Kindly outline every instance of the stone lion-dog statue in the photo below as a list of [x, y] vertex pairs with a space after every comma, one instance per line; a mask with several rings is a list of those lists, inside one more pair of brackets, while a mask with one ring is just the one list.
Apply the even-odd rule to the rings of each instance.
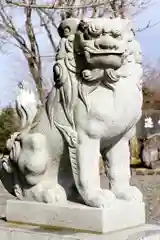
[[[21, 89], [16, 101], [16, 109], [21, 121], [21, 131], [13, 134], [7, 143], [8, 154], [2, 160], [2, 167], [14, 177], [12, 182], [15, 195], [20, 199], [25, 199], [48, 203], [61, 203], [67, 201], [76, 189], [84, 204], [94, 207], [106, 207], [113, 203], [117, 198], [129, 201], [142, 201], [142, 194], [136, 187], [130, 185], [130, 168], [129, 141], [135, 133], [135, 126], [141, 116], [142, 98], [142, 60], [140, 47], [135, 38], [135, 34], [131, 22], [127, 19], [117, 18], [113, 19], [101, 18], [79, 20], [75, 18], [68, 18], [61, 23], [58, 30], [61, 40], [57, 51], [55, 64], [53, 68], [54, 78], [54, 85], [44, 104], [39, 105], [33, 98], [33, 92], [27, 89]], [[99, 157], [100, 153], [103, 158], [106, 173], [110, 184], [109, 189], [102, 189], [100, 185], [99, 164]]]

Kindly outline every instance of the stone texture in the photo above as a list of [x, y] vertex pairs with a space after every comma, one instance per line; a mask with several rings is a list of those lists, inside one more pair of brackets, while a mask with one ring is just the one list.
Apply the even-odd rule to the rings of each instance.
[[0, 224], [0, 236], [2, 240], [56, 240], [159, 240], [160, 238], [160, 227], [156, 225], [144, 225], [140, 227], [132, 228], [127, 230], [114, 233], [101, 235], [99, 234], [84, 233], [69, 231], [48, 231], [48, 232], [43, 230], [36, 227], [26, 226], [28, 225], [22, 226], [18, 225], [16, 226], [12, 224]]
[[[86, 205], [100, 208], [107, 207], [118, 199], [142, 201], [142, 195], [138, 189], [130, 185], [130, 154], [128, 142], [135, 133], [136, 124], [141, 115], [142, 99], [142, 55], [140, 47], [135, 38], [132, 24], [129, 19], [122, 19], [118, 17], [113, 19], [107, 18], [87, 18], [82, 20], [75, 18], [69, 18], [61, 22], [58, 32], [61, 38], [57, 51], [55, 64], [53, 68], [55, 84], [48, 96], [44, 105], [40, 106], [29, 86], [23, 86], [16, 100], [17, 113], [21, 116], [21, 131], [12, 134], [6, 145], [9, 155], [3, 156], [2, 167], [5, 172], [13, 176], [10, 183], [17, 198], [21, 200], [28, 200], [56, 204], [62, 204], [73, 197], [74, 191], [73, 184]], [[105, 163], [105, 170], [108, 174], [111, 188], [107, 190], [101, 190], [99, 176], [99, 159], [100, 151]]]
[[7, 203], [6, 213], [6, 217], [8, 222], [15, 222], [31, 224], [36, 225], [43, 225], [47, 227], [72, 229], [91, 232], [107, 233], [110, 232], [137, 226], [145, 223], [145, 212], [143, 203], [129, 202], [124, 201], [120, 200], [115, 203], [111, 206], [107, 208], [101, 209], [97, 208], [93, 208], [78, 204], [69, 203], [65, 205], [56, 205], [48, 204], [33, 202], [20, 201], [8, 200]]
[[[107, 233], [136, 226], [145, 223], [145, 214], [142, 193], [134, 186], [130, 185], [130, 154], [128, 142], [135, 133], [135, 126], [141, 115], [142, 99], [142, 56], [140, 47], [135, 38], [131, 22], [127, 19], [116, 18], [112, 19], [103, 18], [78, 20], [76, 17], [63, 20], [59, 27], [59, 32], [61, 39], [56, 56], [56, 60], [53, 70], [55, 84], [43, 106], [36, 101], [32, 92], [27, 86], [21, 89], [16, 101], [17, 112], [21, 118], [21, 131], [12, 134], [6, 145], [9, 155], [3, 156], [1, 167], [10, 177], [10, 186], [13, 190], [16, 197], [24, 202], [11, 201], [7, 202], [6, 216], [8, 221], [25, 223], [56, 228], [63, 228], [102, 233]], [[102, 189], [100, 185], [99, 168], [99, 156], [100, 152], [105, 163], [105, 171], [109, 177], [110, 189]], [[75, 186], [79, 197], [84, 204], [67, 203], [67, 198], [76, 202], [75, 191]], [[24, 233], [21, 238], [28, 238]], [[30, 200], [36, 202], [25, 202]]]

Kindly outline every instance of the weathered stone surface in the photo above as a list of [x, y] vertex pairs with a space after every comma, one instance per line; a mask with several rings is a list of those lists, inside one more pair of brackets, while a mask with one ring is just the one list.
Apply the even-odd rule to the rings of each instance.
[[[127, 19], [118, 18], [112, 19], [108, 18], [84, 19], [71, 18], [63, 20], [58, 29], [61, 39], [56, 56], [56, 61], [53, 70], [55, 84], [43, 105], [39, 104], [32, 91], [25, 86], [21, 89], [16, 101], [17, 112], [21, 118], [21, 131], [13, 134], [7, 142], [7, 148], [10, 154], [3, 156], [2, 167], [9, 174], [14, 176], [11, 180], [11, 185], [17, 198], [21, 200], [28, 200], [56, 204], [63, 204], [74, 195], [73, 184], [86, 205], [99, 208], [108, 206], [118, 198], [126, 200], [136, 200], [141, 202], [143, 197], [140, 191], [135, 187], [130, 185], [130, 158], [128, 142], [135, 133], [135, 126], [141, 115], [142, 99], [142, 55], [140, 47], [136, 40], [131, 22]], [[106, 190], [101, 189], [99, 175], [99, 158], [100, 152], [103, 157], [106, 172], [109, 178], [111, 188]]]
[[110, 207], [102, 209], [97, 208], [93, 208], [79, 204], [70, 203], [63, 205], [56, 205], [48, 204], [33, 202], [20, 201], [8, 200], [7, 202], [6, 215], [7, 221], [24, 223], [36, 225], [43, 225], [47, 227], [65, 228], [92, 232], [106, 233], [117, 230], [124, 229], [141, 225], [145, 223], [145, 216], [144, 203], [133, 202], [129, 202], [120, 200], [112, 204]]
[[0, 238], [3, 240], [57, 240], [159, 240], [160, 238], [160, 227], [156, 225], [145, 225], [140, 227], [132, 228], [127, 230], [109, 234], [99, 235], [101, 234], [84, 233], [69, 231], [52, 231], [54, 232], [48, 231], [48, 232], [39, 228], [25, 225], [25, 226], [9, 224], [0, 224]]
[[[130, 185], [130, 154], [128, 142], [135, 133], [135, 126], [141, 115], [142, 99], [142, 56], [140, 47], [135, 38], [131, 22], [127, 19], [116, 18], [112, 19], [103, 18], [78, 20], [76, 17], [63, 20], [58, 29], [61, 39], [56, 56], [56, 62], [53, 69], [55, 84], [43, 105], [38, 103], [30, 89], [24, 87], [20, 91], [16, 101], [17, 112], [21, 118], [21, 131], [13, 134], [7, 142], [6, 147], [10, 154], [3, 156], [1, 167], [11, 177], [10, 185], [16, 197], [25, 202], [8, 201], [6, 213], [8, 221], [24, 222], [34, 224], [105, 233], [144, 224], [145, 220], [144, 206], [142, 193], [134, 186]], [[110, 186], [110, 189], [102, 189], [100, 185], [99, 166], [99, 156], [101, 152]], [[75, 201], [80, 198], [85, 205], [68, 204], [67, 199]], [[36, 202], [26, 202], [31, 200]]]

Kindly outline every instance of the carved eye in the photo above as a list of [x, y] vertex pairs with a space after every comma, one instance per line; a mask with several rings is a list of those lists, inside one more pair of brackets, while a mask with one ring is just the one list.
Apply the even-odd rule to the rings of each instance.
[[112, 36], [115, 38], [117, 38], [121, 36], [121, 31], [117, 29], [118, 30], [113, 30], [112, 32]]
[[102, 33], [103, 36], [110, 35], [108, 36], [112, 36], [112, 32], [108, 32], [104, 30], [103, 29]]
[[104, 25], [102, 32], [104, 35], [109, 34], [111, 31], [111, 26], [108, 26], [108, 24], [106, 25]]
[[88, 30], [91, 35], [91, 36], [96, 37], [100, 36], [102, 33], [102, 27], [98, 24], [91, 24], [90, 26], [89, 24], [89, 29]]

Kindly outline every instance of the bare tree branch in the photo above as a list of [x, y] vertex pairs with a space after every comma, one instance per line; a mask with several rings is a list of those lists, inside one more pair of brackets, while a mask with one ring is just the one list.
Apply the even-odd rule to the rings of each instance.
[[[24, 3], [14, 2], [11, 0], [6, 0], [6, 3], [19, 7], [24, 7], [28, 8], [29, 7], [33, 8], [46, 9], [58, 9], [56, 10], [64, 9], [68, 10], [72, 8], [73, 8], [73, 5], [69, 5], [69, 6], [63, 4], [62, 7], [59, 1], [55, 1], [55, 3], [51, 4], [28, 4]], [[92, 8], [98, 7], [104, 5], [105, 3], [105, 1], [98, 1], [97, 3], [82, 5], [74, 5], [74, 10], [75, 9]]]
[[157, 22], [153, 24], [151, 22], [151, 20], [150, 20], [145, 27], [141, 28], [139, 28], [135, 31], [137, 32], [141, 32], [147, 29], [153, 28], [154, 27], [158, 25], [159, 23], [160, 25], [160, 21]]
[[[51, 45], [52, 46], [54, 50], [56, 50], [56, 46], [54, 41], [53, 38], [53, 37], [49, 28], [48, 23], [46, 23], [46, 22], [43, 15], [42, 16], [42, 12], [38, 9], [37, 10], [37, 14], [39, 15], [41, 22], [45, 29], [47, 33], [47, 35], [50, 41]], [[53, 23], [53, 20], [52, 21]]]
[[45, 10], [47, 9], [40, 9], [40, 10], [38, 8], [37, 12], [38, 10], [40, 11], [45, 15], [46, 15], [48, 19], [48, 23], [51, 23], [54, 28], [57, 28], [58, 27], [55, 22], [54, 14], [55, 12], [50, 13], [52, 12]]
[[0, 7], [0, 18], [2, 19], [4, 28], [5, 28], [6, 32], [10, 34], [10, 35], [14, 37], [21, 47], [22, 50], [26, 58], [27, 58], [28, 54], [32, 54], [32, 53], [29, 48], [28, 48], [26, 43], [24, 39], [18, 32], [13, 22], [9, 17], [6, 12], [4, 7], [3, 6], [2, 4]]
[[[28, 57], [28, 61], [29, 67], [36, 84], [39, 95], [41, 101], [44, 102], [44, 98], [43, 85], [43, 81], [41, 77], [42, 75], [41, 60], [40, 55], [39, 46], [36, 39], [33, 26], [32, 23], [32, 9], [33, 8], [29, 7], [25, 9], [26, 19], [26, 23], [25, 23], [27, 35], [30, 42], [30, 48], [32, 53], [33, 54]], [[30, 5], [32, 5], [34, 1], [35, 0], [29, 0]]]
[[[15, 43], [13, 44], [20, 48], [22, 52], [27, 61], [28, 65], [36, 86], [39, 96], [40, 99], [43, 104], [44, 100], [43, 81], [42, 76], [41, 57], [40, 55], [39, 46], [36, 39], [34, 31], [34, 28], [32, 24], [32, 8], [25, 8], [24, 11], [26, 19], [25, 23], [26, 31], [29, 42], [29, 44], [28, 45], [24, 37], [19, 32], [14, 24], [12, 19], [9, 15], [4, 6], [1, 3], [0, 8], [0, 19], [1, 19], [3, 23], [3, 27], [8, 34], [16, 40], [17, 44]], [[32, 2], [35, 0], [28, 0]]]

